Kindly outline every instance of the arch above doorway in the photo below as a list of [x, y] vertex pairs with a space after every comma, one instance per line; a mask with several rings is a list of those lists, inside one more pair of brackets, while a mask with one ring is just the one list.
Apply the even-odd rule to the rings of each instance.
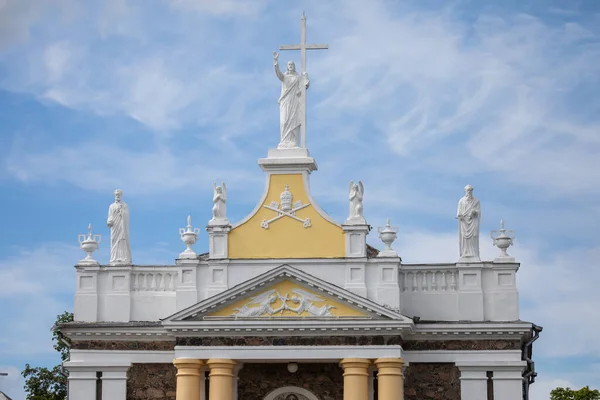
[[[286, 386], [274, 390], [267, 395], [264, 399], [265, 400], [319, 400], [319, 398], [311, 392], [309, 390], [295, 386]], [[296, 395], [296, 399], [294, 399], [293, 395]], [[293, 396], [289, 399], [288, 396]]]

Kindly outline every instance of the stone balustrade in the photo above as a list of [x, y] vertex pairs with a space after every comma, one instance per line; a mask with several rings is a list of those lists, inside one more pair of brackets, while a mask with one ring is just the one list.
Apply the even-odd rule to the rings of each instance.
[[131, 274], [131, 290], [135, 292], [142, 291], [164, 291], [171, 292], [176, 289], [177, 281], [177, 271], [173, 271], [173, 267], [164, 267], [164, 269], [156, 269], [156, 266], [151, 269], [140, 267], [134, 267]]

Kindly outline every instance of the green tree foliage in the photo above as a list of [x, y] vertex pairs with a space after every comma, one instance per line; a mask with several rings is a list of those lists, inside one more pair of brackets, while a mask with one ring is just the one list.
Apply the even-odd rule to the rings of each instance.
[[596, 390], [592, 390], [587, 386], [577, 390], [573, 390], [569, 388], [563, 388], [559, 387], [553, 390], [550, 395], [550, 400], [600, 400], [600, 391]]
[[[25, 379], [25, 388], [27, 395], [27, 400], [64, 400], [67, 396], [67, 377], [63, 374], [61, 365], [60, 364], [50, 369], [43, 367], [32, 367], [27, 363], [21, 374]], [[61, 331], [55, 328], [53, 334], [54, 349], [60, 353], [61, 357], [61, 362], [67, 360], [69, 352], [69, 340], [65, 337]], [[73, 314], [69, 312], [65, 312], [56, 318], [55, 326], [60, 323], [73, 322]]]

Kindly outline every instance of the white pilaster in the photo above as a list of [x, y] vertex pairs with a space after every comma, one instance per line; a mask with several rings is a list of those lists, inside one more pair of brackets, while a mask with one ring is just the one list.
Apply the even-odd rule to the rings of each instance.
[[207, 297], [211, 297], [228, 289], [228, 268], [229, 260], [209, 260], [208, 267], [208, 279], [206, 284], [207, 290]]
[[[366, 262], [354, 262], [350, 260], [346, 265], [346, 275], [345, 280], [344, 289], [348, 290], [358, 295], [363, 297], [367, 297], [366, 274]], [[361, 260], [354, 260], [359, 261]]]
[[519, 297], [516, 282], [516, 273], [519, 267], [518, 263], [497, 262], [487, 263], [488, 268], [484, 269], [482, 279], [484, 298], [484, 302], [485, 320], [496, 321], [511, 321], [519, 319]]
[[76, 289], [74, 303], [74, 321], [91, 322], [98, 322], [98, 278], [99, 266], [76, 266]]
[[484, 310], [482, 284], [482, 263], [457, 263], [459, 279], [458, 286], [458, 320], [484, 321]]
[[209, 259], [224, 259], [228, 258], [228, 235], [231, 230], [231, 225], [209, 225], [206, 229], [208, 233], [209, 237]]
[[[461, 400], [483, 400], [488, 398], [487, 393], [487, 376], [486, 369], [481, 367], [459, 366], [461, 374], [460, 380], [461, 388]], [[518, 400], [518, 398], [514, 398], [513, 400]]]
[[239, 377], [239, 373], [241, 369], [242, 369], [244, 364], [242, 362], [238, 362], [234, 368], [233, 372], [234, 376], [233, 379], [233, 395], [232, 399], [234, 400], [238, 400], [238, 395]]
[[198, 297], [197, 276], [200, 260], [196, 259], [179, 259], [176, 261], [178, 270], [178, 282], [176, 290], [176, 307], [177, 311], [184, 309], [198, 302]]
[[495, 367], [493, 370], [493, 378], [494, 400], [506, 400], [521, 399], [523, 395], [523, 382], [522, 373], [525, 365], [516, 365], [510, 367], [508, 366], [499, 368]]
[[68, 400], [95, 399], [96, 397], [97, 373], [95, 369], [87, 367], [82, 368], [68, 367], [69, 374], [68, 381]]
[[126, 400], [127, 372], [130, 367], [102, 367], [102, 400]]
[[397, 257], [393, 258], [377, 258], [377, 274], [376, 289], [375, 293], [377, 302], [395, 309], [401, 310], [402, 306], [401, 304], [400, 289], [398, 279], [399, 274], [400, 258]]
[[119, 267], [113, 266], [108, 268], [108, 292], [106, 296], [105, 320], [122, 322], [126, 322], [130, 321], [131, 311], [131, 284], [130, 282], [132, 266]]

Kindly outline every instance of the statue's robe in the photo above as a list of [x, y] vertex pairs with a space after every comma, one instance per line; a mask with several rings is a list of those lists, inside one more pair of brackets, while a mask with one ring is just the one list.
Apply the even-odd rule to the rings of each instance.
[[131, 254], [129, 236], [129, 213], [127, 204], [123, 202], [116, 202], [110, 205], [109, 210], [107, 223], [110, 225], [112, 222], [111, 232], [110, 265], [127, 265], [131, 264]]
[[300, 129], [302, 124], [302, 101], [303, 85], [306, 86], [307, 82], [307, 78], [297, 73], [288, 73], [283, 74], [281, 95], [278, 102], [280, 107], [280, 127], [281, 139], [278, 148], [294, 148], [299, 146]]
[[460, 258], [470, 258], [479, 259], [479, 230], [481, 210], [479, 200], [474, 197], [469, 198], [465, 196], [459, 200], [457, 214], [459, 225]]

